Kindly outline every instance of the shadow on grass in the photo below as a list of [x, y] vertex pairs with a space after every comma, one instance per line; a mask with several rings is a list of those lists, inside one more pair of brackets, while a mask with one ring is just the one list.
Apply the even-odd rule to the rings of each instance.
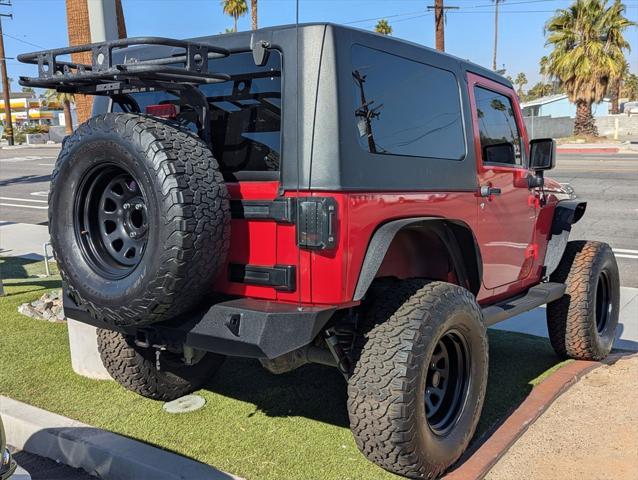
[[29, 278], [29, 273], [26, 266], [39, 262], [39, 260], [19, 257], [4, 257], [0, 259], [0, 278], [7, 279], [14, 279]]
[[[299, 416], [346, 428], [349, 426], [346, 404], [346, 383], [336, 369], [314, 365], [308, 365], [287, 374], [273, 375], [263, 369], [257, 361], [248, 359], [228, 358], [218, 375], [205, 387], [209, 390], [225, 396], [254, 404], [257, 410], [269, 416], [278, 417]], [[490, 330], [490, 371], [486, 399], [479, 425], [473, 443], [479, 443], [515, 409], [526, 397], [533, 387], [533, 381], [560, 361], [551, 348], [547, 339], [516, 333]]]

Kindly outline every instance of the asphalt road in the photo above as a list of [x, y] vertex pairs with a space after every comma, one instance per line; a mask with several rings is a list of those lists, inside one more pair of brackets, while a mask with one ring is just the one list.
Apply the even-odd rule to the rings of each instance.
[[[621, 272], [622, 286], [638, 287], [638, 153], [633, 154], [575, 155], [559, 155], [557, 166], [549, 175], [563, 182], [571, 183], [579, 197], [588, 201], [587, 212], [582, 220], [574, 226], [571, 239], [593, 239], [607, 242], [614, 248]], [[47, 223], [47, 195], [50, 175], [60, 147], [40, 147], [17, 149], [0, 149], [0, 220], [13, 222], [43, 224]]]

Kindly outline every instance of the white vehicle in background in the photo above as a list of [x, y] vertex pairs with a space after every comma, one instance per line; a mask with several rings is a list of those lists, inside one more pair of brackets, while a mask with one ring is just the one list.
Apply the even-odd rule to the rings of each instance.
[[623, 112], [629, 116], [636, 114], [638, 115], [638, 101], [634, 101], [630, 102], [626, 102], [623, 106]]

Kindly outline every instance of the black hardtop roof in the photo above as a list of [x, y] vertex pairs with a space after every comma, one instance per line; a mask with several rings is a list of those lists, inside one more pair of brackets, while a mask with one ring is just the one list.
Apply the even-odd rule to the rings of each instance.
[[[425, 49], [437, 55], [445, 56], [459, 62], [464, 69], [478, 74], [510, 87], [512, 87], [512, 83], [506, 78], [487, 68], [483, 67], [468, 60], [462, 59], [453, 55], [433, 49], [424, 45], [390, 36], [379, 34], [375, 32], [354, 27], [328, 22], [308, 22], [310, 23], [290, 24], [261, 28], [255, 31], [247, 31], [227, 33], [191, 38], [188, 40], [199, 41], [214, 44], [220, 44], [226, 48], [244, 50], [249, 47], [252, 36], [270, 32], [295, 29], [303, 30], [319, 26], [331, 28], [336, 30], [353, 31], [366, 35], [373, 36], [386, 42], [392, 43], [396, 46], [398, 44]], [[138, 49], [154, 48], [152, 47], [140, 46], [131, 48]]]

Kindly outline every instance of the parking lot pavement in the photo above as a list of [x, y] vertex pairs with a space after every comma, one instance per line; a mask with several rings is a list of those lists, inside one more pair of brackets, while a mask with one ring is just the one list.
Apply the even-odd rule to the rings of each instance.
[[44, 147], [12, 149], [0, 148], [0, 220], [19, 223], [38, 224], [47, 224], [47, 198], [51, 173], [60, 148], [56, 146]]

